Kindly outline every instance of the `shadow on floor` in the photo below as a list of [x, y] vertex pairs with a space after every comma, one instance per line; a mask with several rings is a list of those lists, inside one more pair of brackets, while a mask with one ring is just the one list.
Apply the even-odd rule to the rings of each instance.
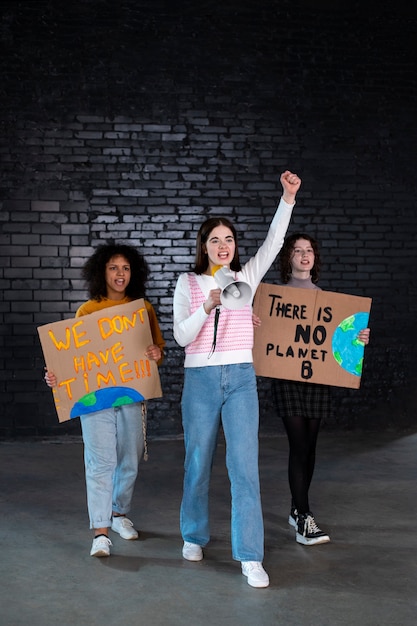
[[127, 626], [201, 626], [268, 626], [279, 624], [290, 626], [414, 626], [417, 622], [417, 538], [413, 528], [416, 517], [417, 435], [322, 433], [319, 440], [317, 466], [311, 493], [311, 504], [319, 525], [331, 535], [332, 543], [313, 547], [299, 546], [288, 523], [287, 444], [284, 436], [260, 439], [260, 466], [265, 526], [265, 567], [271, 578], [270, 588], [257, 590], [248, 586], [230, 552], [230, 498], [224, 462], [224, 444], [220, 442], [213, 472], [211, 491], [212, 539], [200, 564], [182, 560], [178, 518], [182, 480], [183, 444], [181, 440], [151, 440], [149, 462], [142, 462], [130, 517], [141, 531], [140, 540], [129, 542], [112, 533], [112, 557], [98, 560], [89, 556], [91, 540], [86, 511], [82, 444], [78, 438], [67, 440], [0, 442], [1, 557], [0, 624], [7, 626], [53, 626], [119, 624]]

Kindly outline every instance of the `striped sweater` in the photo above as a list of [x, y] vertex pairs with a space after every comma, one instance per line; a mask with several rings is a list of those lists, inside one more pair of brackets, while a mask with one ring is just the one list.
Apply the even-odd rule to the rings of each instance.
[[[184, 273], [179, 276], [174, 293], [174, 337], [178, 344], [186, 349], [184, 367], [199, 367], [252, 362], [253, 328], [251, 321], [251, 306], [247, 305], [239, 312], [227, 310], [221, 306], [216, 349], [210, 358], [208, 358], [213, 338], [214, 322], [214, 310], [207, 316], [203, 304], [211, 290], [218, 288], [212, 275], [204, 274], [200, 275]], [[248, 283], [254, 295], [263, 277], [270, 267], [281, 249], [291, 216], [293, 207], [281, 199], [265, 240], [255, 255], [243, 266], [242, 270], [236, 273], [236, 280]]]
[[[253, 347], [253, 330], [251, 306], [248, 303], [245, 307], [237, 311], [233, 311], [221, 306], [217, 332], [216, 347], [216, 352], [237, 351], [247, 350], [251, 351]], [[185, 347], [186, 355], [197, 354], [209, 354], [212, 346], [214, 331], [214, 326], [215, 310], [213, 310], [194, 341]], [[188, 274], [189, 286], [191, 298], [191, 313], [195, 312], [203, 304], [206, 299], [205, 295], [199, 285], [195, 274]]]

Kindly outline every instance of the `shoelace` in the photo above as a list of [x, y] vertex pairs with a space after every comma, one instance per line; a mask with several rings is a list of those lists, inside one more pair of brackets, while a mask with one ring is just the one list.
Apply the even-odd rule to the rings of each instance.
[[103, 536], [99, 536], [94, 539], [94, 543], [99, 546], [101, 545], [105, 545], [112, 546], [112, 544], [111, 540], [107, 537]]
[[307, 532], [310, 533], [314, 533], [321, 532], [321, 530], [317, 525], [313, 516], [309, 515], [308, 515], [306, 519], [307, 525]]
[[262, 567], [261, 563], [257, 562], [246, 562], [246, 569], [250, 571], [254, 571], [254, 570], [258, 571], [262, 571], [263, 567]]
[[122, 518], [121, 522], [120, 522], [122, 526], [126, 528], [130, 526], [131, 527], [133, 527], [133, 522], [127, 518], [122, 516], [118, 516], [121, 517], [123, 517]]

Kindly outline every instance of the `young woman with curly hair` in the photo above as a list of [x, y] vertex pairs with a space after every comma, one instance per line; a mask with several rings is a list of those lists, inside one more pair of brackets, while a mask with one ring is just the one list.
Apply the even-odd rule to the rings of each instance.
[[[146, 402], [140, 402], [102, 410], [80, 416], [84, 447], [87, 499], [90, 527], [95, 532], [90, 555], [98, 557], [109, 556], [112, 543], [108, 532], [110, 528], [124, 539], [133, 540], [139, 537], [130, 519], [126, 515], [130, 509], [140, 459], [146, 444]], [[78, 308], [76, 317], [87, 315], [106, 308], [127, 303], [136, 299], [145, 298], [145, 287], [149, 272], [147, 262], [136, 249], [129, 245], [105, 244], [98, 247], [82, 268], [82, 276], [86, 281], [90, 299]], [[163, 358], [164, 342], [154, 310], [150, 302], [145, 300], [153, 341], [144, 355], [160, 364]], [[46, 372], [45, 379], [48, 385], [54, 387], [58, 382], [53, 372]]]

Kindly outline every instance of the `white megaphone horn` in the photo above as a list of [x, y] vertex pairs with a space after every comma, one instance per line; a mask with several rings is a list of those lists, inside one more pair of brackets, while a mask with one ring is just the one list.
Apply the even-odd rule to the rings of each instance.
[[213, 268], [212, 274], [219, 288], [220, 286], [221, 292], [220, 299], [223, 306], [228, 309], [235, 310], [242, 309], [252, 298], [252, 290], [249, 284], [242, 281], [236, 281], [232, 273], [228, 267], [218, 265]]

